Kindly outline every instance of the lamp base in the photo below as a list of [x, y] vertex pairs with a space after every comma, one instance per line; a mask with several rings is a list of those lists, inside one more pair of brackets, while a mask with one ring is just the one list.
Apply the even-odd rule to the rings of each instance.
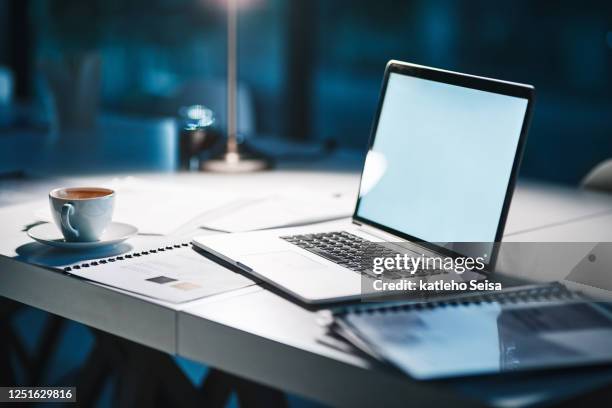
[[259, 171], [267, 169], [271, 167], [271, 161], [261, 155], [251, 151], [244, 152], [238, 151], [240, 152], [224, 152], [202, 163], [200, 168], [204, 171], [223, 173], [242, 173]]

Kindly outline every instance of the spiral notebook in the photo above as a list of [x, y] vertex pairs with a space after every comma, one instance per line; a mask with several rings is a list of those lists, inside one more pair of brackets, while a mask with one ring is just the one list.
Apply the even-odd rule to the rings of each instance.
[[562, 285], [556, 284], [529, 286], [490, 294], [466, 295], [451, 299], [434, 302], [382, 305], [363, 305], [342, 309], [335, 313], [331, 330], [363, 351], [382, 361], [390, 363], [412, 377], [418, 379], [432, 379], [584, 365], [607, 364], [612, 363], [612, 316], [608, 308], [603, 305], [589, 301], [576, 292], [571, 292]]
[[167, 302], [176, 303], [181, 303], [241, 288], [255, 284], [253, 280], [227, 269], [208, 259], [196, 251], [187, 243], [178, 243], [122, 255], [83, 262], [62, 267], [63, 271], [72, 275], [102, 284]]

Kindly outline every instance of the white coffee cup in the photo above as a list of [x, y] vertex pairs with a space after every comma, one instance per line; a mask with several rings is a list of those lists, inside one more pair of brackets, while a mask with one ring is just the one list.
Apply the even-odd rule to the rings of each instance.
[[115, 192], [111, 189], [94, 187], [77, 187], [75, 188], [60, 188], [52, 190], [49, 194], [49, 198], [52, 214], [55, 222], [60, 229], [67, 242], [86, 242], [97, 241], [111, 222], [114, 205]]

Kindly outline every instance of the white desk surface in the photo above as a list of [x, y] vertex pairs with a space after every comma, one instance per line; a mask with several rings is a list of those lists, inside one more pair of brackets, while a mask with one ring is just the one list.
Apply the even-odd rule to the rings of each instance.
[[[334, 405], [387, 403], [397, 405], [432, 401], [462, 405], [472, 403], [470, 389], [451, 383], [426, 383], [412, 381], [355, 354], [320, 343], [322, 332], [313, 313], [278, 295], [260, 287], [253, 287], [176, 306], [143, 298], [5, 258], [0, 258], [0, 295], [4, 296], [169, 353], [181, 355], [257, 381]], [[590, 234], [593, 228], [611, 230], [602, 223], [612, 226], [612, 196], [523, 182], [516, 190], [506, 229], [508, 238], [534, 234], [544, 240], [553, 240], [563, 231]], [[291, 171], [275, 171], [249, 175], [171, 174], [138, 176], [152, 180], [163, 180], [210, 189], [211, 193], [222, 190], [238, 190], [247, 195], [253, 191], [277, 191], [287, 185], [315, 185], [321, 192], [333, 192], [340, 187], [345, 190], [350, 185], [357, 190], [358, 176], [354, 173], [338, 173]], [[28, 260], [53, 259], [53, 253], [39, 255], [22, 229], [34, 220], [32, 214], [47, 198], [0, 209], [0, 253], [12, 257], [25, 252]], [[506, 384], [487, 400], [503, 406], [531, 404], [550, 397], [543, 386], [531, 381], [531, 386]], [[170, 237], [136, 237], [131, 243], [135, 250], [156, 245], [159, 240], [182, 240], [203, 232], [187, 226]], [[75, 184], [109, 180], [107, 176], [95, 178], [65, 180]], [[571, 382], [577, 387], [591, 388], [602, 382], [600, 378], [587, 383]]]
[[[612, 195], [571, 188], [532, 182], [519, 182], [514, 194], [504, 233], [505, 239], [521, 234], [537, 230], [546, 231], [545, 227], [561, 226], [568, 223], [580, 222], [585, 219], [596, 218], [601, 215], [612, 214]], [[548, 232], [542, 232], [541, 237], [545, 240], [551, 240], [557, 235], [552, 233], [543, 238]]]

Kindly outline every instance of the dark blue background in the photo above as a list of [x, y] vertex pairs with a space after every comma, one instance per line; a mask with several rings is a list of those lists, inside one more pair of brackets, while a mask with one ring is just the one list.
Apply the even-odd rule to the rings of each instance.
[[[537, 89], [536, 109], [522, 170], [522, 176], [576, 184], [592, 166], [612, 154], [611, 92], [612, 88], [612, 3], [592, 0], [546, 2], [542, 1], [430, 0], [397, 1], [389, 0], [249, 0], [240, 15], [240, 79], [252, 92], [256, 117], [256, 133], [303, 139], [332, 139], [345, 146], [364, 148], [377, 100], [380, 81], [386, 61], [391, 58], [535, 85]], [[130, 0], [118, 1], [42, 0], [25, 2], [29, 37], [17, 40], [30, 42], [27, 62], [17, 67], [36, 79], [36, 62], [45, 56], [97, 50], [102, 56], [102, 105], [105, 110], [152, 115], [172, 114], [163, 102], [172, 89], [194, 79], [225, 81], [225, 22], [220, 0]], [[39, 87], [20, 85], [20, 93], [41, 98]], [[0, 47], [0, 60], [10, 60], [10, 56]]]
[[[341, 146], [365, 149], [385, 63], [393, 59], [536, 85], [537, 95], [534, 116], [521, 172], [521, 176], [575, 185], [596, 164], [612, 155], [612, 3], [603, 1], [463, 0], [251, 0], [240, 15], [240, 81], [252, 91], [255, 114], [255, 133], [300, 140], [332, 140]], [[216, 0], [0, 0], [0, 65], [8, 65], [15, 74], [18, 99], [41, 106], [46, 96], [37, 64], [44, 58], [95, 51], [102, 57], [101, 110], [121, 115], [167, 116], [176, 114], [167, 103], [173, 90], [193, 80], [225, 81], [225, 17]], [[91, 335], [82, 325], [69, 323], [49, 372], [44, 377], [50, 384], [78, 376], [78, 366], [91, 347]], [[34, 339], [46, 314], [26, 308], [14, 321], [24, 339]], [[206, 367], [178, 360], [195, 381], [199, 381]], [[100, 406], [110, 403], [110, 385]], [[292, 405], [308, 404], [292, 396]]]

